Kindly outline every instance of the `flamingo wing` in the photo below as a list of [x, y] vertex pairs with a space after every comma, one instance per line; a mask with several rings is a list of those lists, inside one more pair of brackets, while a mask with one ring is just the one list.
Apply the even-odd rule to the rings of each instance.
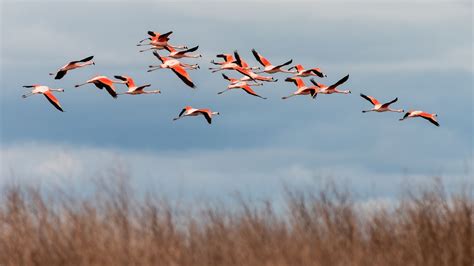
[[229, 81], [231, 81], [231, 80], [228, 76], [223, 73], [222, 74], [223, 78]]
[[182, 55], [183, 55], [189, 52], [193, 52], [197, 50], [199, 47], [200, 46], [195, 46], [197, 47], [193, 47], [189, 49], [177, 52], [177, 54]]
[[300, 78], [296, 78], [288, 77], [290, 78], [286, 78], [285, 81], [289, 82], [293, 82], [298, 88], [305, 86], [305, 85], [302, 79]]
[[398, 97], [393, 100], [389, 102], [383, 104], [382, 107], [383, 108], [387, 108], [389, 105], [398, 101]]
[[83, 59], [77, 61], [73, 61], [69, 63], [72, 64], [82, 62], [87, 62], [93, 59], [94, 57], [95, 56], [90, 56], [88, 57], [87, 57]]
[[114, 77], [123, 81], [127, 81], [128, 79], [126, 77], [119, 75], [115, 75]]
[[62, 78], [66, 75], [67, 71], [68, 70], [59, 70], [56, 75], [55, 78], [56, 80], [57, 78], [57, 80]]
[[186, 108], [183, 108], [179, 114], [178, 117], [180, 117], [186, 112]]
[[158, 41], [167, 41], [170, 39], [168, 38], [173, 32], [174, 31], [169, 31], [169, 32], [162, 34], [158, 37]]
[[155, 50], [154, 52], [153, 50], [153, 56], [154, 54], [156, 58], [157, 57], [163, 64], [165, 60], [165, 59], [159, 55], [159, 53]]
[[233, 59], [232, 55], [228, 54], [219, 54], [215, 56], [218, 57], [219, 57], [224, 59], [226, 63], [227, 62], [232, 62], [233, 60]]
[[318, 76], [319, 77], [323, 78], [324, 76], [324, 75], [319, 69], [316, 68], [310, 69], [304, 72], [312, 73]]
[[58, 100], [53, 94], [52, 92], [48, 90], [43, 93], [47, 100], [57, 109], [62, 112], [64, 112]]
[[257, 61], [264, 66], [267, 66], [272, 64], [265, 58], [261, 55], [254, 49], [252, 49], [252, 52]]
[[289, 65], [292, 63], [292, 60], [290, 60], [282, 64], [276, 66], [275, 69], [278, 69], [284, 66]]
[[330, 86], [329, 86], [328, 90], [329, 88], [329, 90], [334, 89], [340, 85], [346, 82], [349, 78], [349, 74], [347, 75], [334, 84]]
[[320, 88], [321, 88], [321, 84], [318, 84], [312, 77], [310, 80], [312, 84]]
[[195, 50], [198, 50], [199, 46], [200, 45], [193, 47], [183, 51], [186, 53], [191, 52], [197, 51]]
[[189, 75], [184, 68], [179, 65], [176, 65], [171, 68], [172, 70], [184, 83], [192, 88], [195, 88], [195, 86], [191, 79]]
[[377, 99], [373, 98], [375, 97], [367, 96], [361, 93], [360, 96], [370, 102], [374, 105], [376, 105], [380, 104]]
[[301, 92], [308, 93], [309, 93], [313, 99], [316, 98], [317, 94], [317, 91], [315, 87], [310, 87], [305, 89]]
[[203, 115], [209, 124], [213, 123], [212, 122], [212, 118], [210, 114], [210, 111], [206, 109], [201, 109], [197, 111], [195, 111]]
[[410, 114], [410, 112], [409, 112], [405, 113], [405, 114], [402, 119], [399, 120], [403, 120], [407, 118]]
[[134, 91], [143, 91], [144, 89], [145, 88], [151, 86], [151, 84], [145, 84], [147, 85], [143, 85], [141, 86], [136, 88]]
[[434, 118], [432, 114], [429, 114], [424, 112], [420, 114], [419, 113], [419, 117], [423, 118], [429, 121], [433, 124], [439, 127], [440, 126], [439, 124]]
[[243, 67], [242, 62], [242, 61], [239, 54], [238, 53], [236, 49], [234, 52], [235, 61], [234, 61], [238, 66]]
[[246, 85], [241, 87], [241, 88], [247, 93], [254, 96], [264, 99], [267, 99], [257, 94], [256, 93], [250, 86]]
[[250, 70], [245, 69], [241, 67], [236, 67], [235, 70], [244, 75], [248, 77], [254, 81], [256, 81], [252, 75], [253, 71], [252, 73]]
[[111, 85], [101, 82], [103, 81], [98, 81], [100, 82], [96, 83], [96, 85], [98, 88], [100, 84], [101, 86], [101, 87], [106, 89], [109, 94], [114, 98], [117, 98], [117, 94], [114, 89], [113, 84], [109, 84]]

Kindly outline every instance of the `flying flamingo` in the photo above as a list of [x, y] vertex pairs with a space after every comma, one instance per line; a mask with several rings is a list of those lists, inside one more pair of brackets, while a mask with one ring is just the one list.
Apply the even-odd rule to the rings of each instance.
[[402, 121], [408, 118], [419, 117], [423, 118], [429, 121], [435, 125], [439, 127], [440, 126], [437, 120], [437, 114], [432, 114], [421, 111], [418, 111], [410, 110], [400, 119], [398, 120]]
[[260, 69], [260, 67], [250, 67], [247, 62], [243, 60], [239, 57], [239, 61], [238, 65], [237, 62], [231, 54], [218, 54], [220, 55], [216, 55], [216, 57], [220, 57], [224, 59], [224, 61], [222, 62], [216, 62], [213, 60], [210, 62], [215, 65], [220, 65], [220, 67], [214, 68], [209, 68], [209, 70], [213, 70], [212, 73], [213, 73], [224, 70], [234, 70], [238, 67], [242, 67], [244, 69], [249, 70], [253, 70]]
[[117, 98], [117, 94], [114, 87], [113, 83], [123, 83], [120, 81], [116, 81], [112, 80], [105, 76], [97, 76], [88, 80], [84, 83], [76, 85], [75, 86], [76, 88], [90, 83], [95, 85], [97, 88], [101, 89], [105, 88], [110, 95], [114, 98]]
[[[263, 72], [270, 74], [276, 73], [279, 72], [290, 73], [294, 73], [294, 72], [287, 70], [281, 69], [281, 67], [288, 65], [292, 63], [292, 60], [289, 60], [288, 62], [275, 66], [270, 63], [266, 58], [261, 55], [254, 49], [252, 49], [252, 52], [257, 61], [264, 66], [264, 70], [262, 72]], [[261, 73], [261, 72], [257, 72], [257, 73]]]
[[35, 85], [25, 85], [24, 88], [34, 88], [28, 93], [21, 96], [24, 98], [26, 98], [32, 95], [39, 94], [43, 94], [50, 103], [57, 109], [62, 112], [64, 112], [57, 98], [53, 95], [52, 91], [64, 92], [64, 89], [60, 88], [58, 89], [54, 89], [47, 87], [49, 86]]
[[146, 91], [143, 89], [152, 85], [148, 84], [137, 87], [134, 82], [134, 81], [131, 77], [122, 75], [115, 75], [114, 77], [117, 79], [122, 80], [124, 84], [128, 87], [128, 91], [124, 93], [120, 93], [117, 95], [126, 94], [134, 95], [143, 94], [157, 94], [162, 92], [160, 90]]
[[234, 51], [234, 55], [236, 59], [235, 63], [239, 66], [233, 69], [235, 70], [248, 77], [249, 78], [243, 78], [240, 80], [245, 81], [251, 79], [255, 81], [257, 80], [271, 82], [275, 82], [279, 80], [272, 77], [262, 76], [257, 74], [253, 72], [242, 64], [242, 61], [237, 51]]
[[[141, 40], [137, 46], [144, 46], [151, 45], [151, 47], [147, 49], [141, 50], [139, 51], [142, 52], [149, 50], [160, 50], [165, 49], [166, 45], [177, 49], [187, 49], [187, 47], [185, 46], [180, 45], [178, 46], [172, 45], [168, 43], [169, 39], [169, 34], [170, 36], [173, 32], [171, 31], [163, 34], [157, 33], [159, 32], [148, 31], [148, 34], [152, 37]], [[141, 43], [148, 39], [151, 42], [144, 44]]]
[[198, 58], [203, 56], [201, 54], [189, 55], [187, 53], [196, 51], [199, 47], [199, 46], [194, 47], [186, 50], [178, 51], [176, 50], [172, 47], [168, 45], [166, 45], [165, 48], [166, 50], [170, 52], [170, 53], [168, 56], [168, 57], [176, 59], [185, 58], [183, 57], [192, 58]]
[[221, 58], [223, 58], [224, 61], [220, 62], [216, 62], [215, 60], [211, 60], [211, 63], [215, 65], [222, 65], [224, 64], [233, 62], [234, 60], [233, 56], [230, 54], [220, 54], [216, 55], [216, 57]]
[[245, 91], [245, 92], [249, 94], [263, 99], [268, 99], [255, 93], [251, 87], [249, 86], [260, 86], [264, 84], [260, 83], [254, 83], [250, 84], [244, 81], [239, 80], [234, 78], [230, 78], [228, 77], [224, 74], [222, 74], [223, 78], [231, 82], [228, 86], [226, 90], [217, 93], [221, 94], [229, 90], [234, 89], [241, 89]]
[[[166, 32], [168, 33], [161, 34], [158, 32], [149, 31], [146, 33], [151, 36], [140, 41], [138, 45], [137, 43], [137, 46], [149, 45], [152, 41], [159, 42], [157, 41], [161, 41], [163, 45], [169, 40], [169, 36], [173, 33], [172, 31]], [[151, 42], [147, 44], [141, 44], [148, 39]]]
[[209, 109], [197, 109], [190, 106], [185, 106], [187, 107], [183, 108], [178, 117], [177, 117], [173, 119], [174, 121], [179, 119], [183, 117], [190, 116], [194, 116], [203, 115], [209, 124], [213, 123], [212, 122], [212, 116], [215, 115], [219, 115], [219, 112], [213, 112]]
[[317, 83], [314, 79], [311, 79], [311, 82], [316, 86], [319, 88], [318, 93], [325, 94], [341, 93], [344, 94], [349, 94], [352, 92], [349, 90], [338, 90], [337, 87], [346, 82], [349, 78], [349, 74], [334, 84], [327, 86], [326, 85]]
[[292, 67], [287, 70], [290, 70], [294, 68], [297, 70], [292, 72], [293, 73], [295, 73], [295, 76], [300, 77], [317, 76], [322, 78], [328, 76], [322, 72], [320, 68], [303, 69], [305, 68], [300, 64], [297, 65]]
[[219, 65], [219, 67], [213, 68], [209, 68], [209, 70], [212, 70], [212, 74], [213, 73], [224, 70], [233, 70], [238, 67], [239, 67], [235, 62], [235, 61], [232, 55], [228, 54], [220, 54], [215, 57], [221, 57], [225, 60], [222, 62], [216, 62], [213, 60], [210, 62], [215, 65]]
[[386, 111], [393, 112], [399, 112], [401, 113], [405, 111], [402, 109], [392, 109], [388, 106], [398, 101], [398, 97], [393, 100], [389, 102], [382, 104], [376, 99], [374, 97], [368, 96], [365, 95], [361, 93], [360, 96], [368, 101], [373, 104], [373, 108], [369, 110], [363, 110], [362, 113], [374, 111], [377, 112], [388, 112]]
[[72, 61], [68, 63], [59, 69], [58, 69], [56, 73], [49, 73], [49, 75], [55, 75], [55, 79], [60, 79], [66, 75], [67, 71], [82, 67], [89, 65], [95, 65], [94, 61], [92, 61], [92, 60], [94, 56], [90, 56], [88, 57], [78, 61]]
[[292, 82], [297, 86], [297, 90], [290, 95], [288, 96], [282, 97], [282, 99], [287, 99], [294, 96], [301, 95], [310, 95], [313, 99], [317, 97], [318, 88], [315, 86], [307, 87], [304, 83], [302, 79], [297, 77], [289, 77], [284, 80], [288, 82]]
[[163, 63], [160, 65], [156, 66], [150, 65], [149, 68], [148, 72], [150, 72], [158, 69], [167, 68], [171, 69], [184, 83], [192, 88], [195, 88], [195, 86], [191, 79], [189, 75], [186, 71], [185, 68], [194, 69], [200, 67], [196, 64], [197, 65], [191, 65], [182, 63], [175, 59], [173, 59], [165, 57], [161, 57], [157, 52], [158, 51], [154, 51], [153, 54]]

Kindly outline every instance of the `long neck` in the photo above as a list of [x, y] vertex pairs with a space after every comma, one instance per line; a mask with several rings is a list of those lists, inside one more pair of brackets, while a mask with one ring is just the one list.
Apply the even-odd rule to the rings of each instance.
[[94, 64], [93, 61], [89, 61], [82, 63], [78, 63], [79, 68], [80, 67], [84, 67], [85, 66]]
[[345, 94], [349, 94], [352, 93], [348, 90], [339, 90], [335, 89], [336, 94], [337, 93]]
[[402, 109], [393, 109], [389, 108], [388, 110], [392, 112], [404, 113], [403, 112], [405, 111]]

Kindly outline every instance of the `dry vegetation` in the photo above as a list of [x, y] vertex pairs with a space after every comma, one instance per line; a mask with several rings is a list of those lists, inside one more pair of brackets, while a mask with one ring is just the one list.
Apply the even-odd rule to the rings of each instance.
[[284, 211], [275, 209], [270, 203], [239, 200], [231, 208], [224, 203], [188, 208], [151, 197], [139, 198], [132, 193], [126, 182], [99, 185], [95, 196], [84, 199], [70, 196], [66, 193], [45, 193], [38, 189], [21, 186], [6, 186], [1, 194], [0, 209], [0, 265], [250, 265], [473, 265], [474, 241], [474, 222], [472, 188], [447, 196], [439, 182], [427, 188], [406, 194], [396, 205], [374, 208], [369, 211], [361, 209], [350, 194], [334, 186], [317, 192], [306, 192], [290, 189], [286, 189], [286, 204]]

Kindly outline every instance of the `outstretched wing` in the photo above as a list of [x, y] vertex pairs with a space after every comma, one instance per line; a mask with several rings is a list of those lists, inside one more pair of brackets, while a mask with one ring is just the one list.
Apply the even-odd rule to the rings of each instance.
[[276, 66], [275, 68], [277, 69], [290, 64], [292, 63], [292, 60], [290, 60], [282, 64]]
[[232, 62], [234, 59], [232, 55], [228, 54], [220, 54], [216, 55], [216, 57], [222, 58], [226, 61], [224, 62]]
[[174, 31], [169, 31], [169, 32], [162, 34], [158, 37], [158, 40], [161, 41], [167, 41], [170, 39], [168, 38], [173, 32]]
[[66, 75], [67, 71], [68, 70], [62, 70], [58, 71], [55, 77], [55, 79], [60, 79]]
[[310, 80], [312, 84], [320, 88], [321, 88], [321, 85], [316, 82], [312, 77]]
[[311, 73], [317, 75], [319, 77], [323, 78], [324, 76], [324, 74], [317, 68], [314, 68], [306, 70], [302, 73]]
[[143, 88], [149, 87], [152, 85], [150, 84], [145, 84], [147, 85], [143, 85], [141, 86], [136, 88], [134, 91], [142, 91], [145, 89]]
[[200, 45], [193, 47], [183, 51], [186, 53], [189, 52], [193, 52], [197, 50], [198, 50], [199, 46]]
[[439, 127], [440, 126], [438, 122], [434, 119], [432, 115], [424, 112], [420, 114], [419, 113], [419, 117], [423, 118], [429, 121], [433, 124]]
[[346, 82], [349, 78], [349, 74], [347, 75], [334, 84], [328, 87], [330, 88], [327, 89], [331, 90], [329, 89], [334, 89], [340, 85]]
[[252, 52], [257, 61], [264, 66], [267, 66], [272, 64], [265, 58], [261, 55], [254, 49], [252, 49]]
[[238, 53], [236, 49], [234, 52], [235, 61], [234, 61], [238, 66], [242, 67], [242, 61], [239, 54]]
[[101, 84], [103, 88], [105, 88], [110, 95], [114, 98], [117, 98], [117, 93], [116, 93], [114, 88], [113, 85], [110, 85], [100, 82], [97, 84]]
[[289, 77], [284, 80], [287, 82], [292, 82], [299, 88], [304, 87], [302, 86], [306, 86], [305, 85], [302, 79], [300, 78]]
[[395, 98], [395, 99], [389, 102], [383, 104], [382, 106], [383, 108], [387, 108], [389, 105], [398, 101], [398, 98]]
[[94, 56], [90, 56], [86, 58], [80, 60], [74, 61], [69, 62], [68, 64], [73, 64], [81, 62], [87, 62], [93, 59]]
[[368, 96], [367, 96], [361, 93], [360, 96], [370, 102], [371, 104], [376, 105], [380, 104], [374, 97]]
[[47, 100], [57, 109], [62, 112], [64, 112], [58, 100], [53, 94], [52, 92], [48, 90], [43, 93]]
[[189, 49], [181, 51], [180, 50], [177, 54], [183, 55], [189, 52], [191, 52], [195, 51], [200, 47], [198, 46], [194, 47], [193, 47]]
[[255, 93], [251, 87], [247, 85], [246, 85], [242, 87], [241, 87], [245, 92], [251, 95], [264, 99], [267, 99]]
[[405, 114], [402, 119], [399, 120], [401, 120], [406, 119], [410, 114], [410, 112], [409, 112], [405, 113]]
[[159, 54], [156, 50], [154, 52], [153, 50], [153, 55], [155, 55], [155, 57], [157, 57], [163, 64], [164, 60]]
[[212, 119], [211, 116], [207, 110], [197, 110], [199, 111], [195, 111], [201, 113], [205, 118], [210, 125], [212, 123]]
[[184, 68], [179, 65], [174, 65], [176, 66], [172, 67], [172, 70], [184, 83], [192, 88], [195, 88], [195, 86], [191, 79], [189, 75]]
[[223, 78], [229, 81], [231, 81], [229, 77], [223, 73], [222, 74]]
[[178, 117], [181, 117], [186, 111], [186, 110], [184, 107], [180, 113], [179, 113]]
[[127, 81], [127, 78], [123, 76], [117, 75], [114, 76], [114, 77], [123, 81]]
[[236, 67], [235, 70], [244, 75], [248, 77], [252, 80], [256, 82], [256, 81], [252, 76], [253, 71], [252, 73], [250, 70], [245, 69], [241, 67]]

